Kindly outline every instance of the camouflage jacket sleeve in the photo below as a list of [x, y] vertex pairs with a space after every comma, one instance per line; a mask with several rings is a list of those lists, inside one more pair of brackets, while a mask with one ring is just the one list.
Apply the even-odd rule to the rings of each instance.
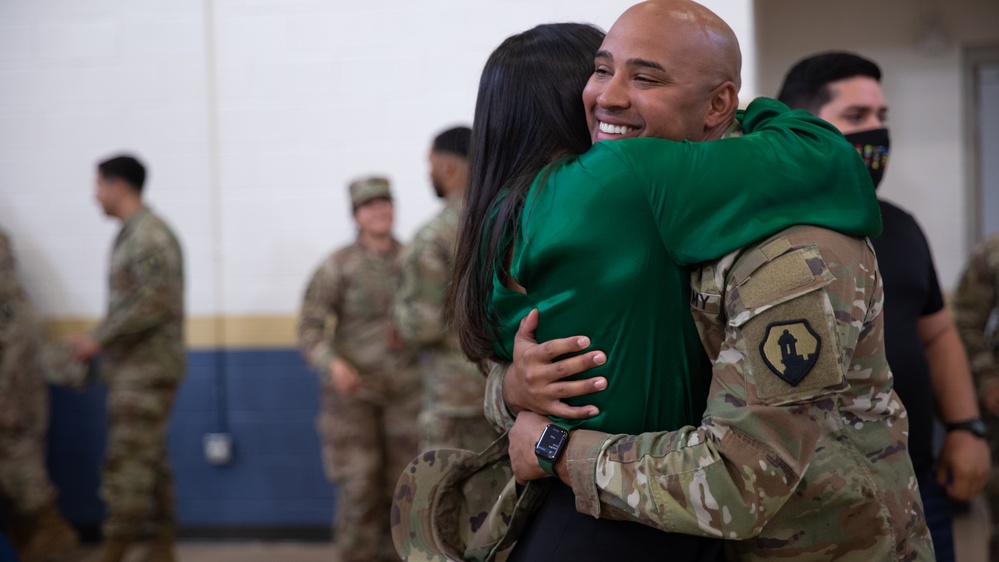
[[402, 262], [401, 285], [396, 297], [393, 311], [394, 323], [401, 337], [410, 344], [429, 346], [443, 340], [446, 335], [446, 327], [443, 318], [443, 311], [447, 298], [448, 287], [450, 280], [450, 254], [445, 240], [435, 234], [434, 221], [420, 231], [405, 251]]
[[128, 237], [117, 244], [113, 253], [110, 279], [111, 291], [108, 315], [90, 334], [104, 346], [120, 339], [146, 331], [170, 321], [177, 313], [178, 299], [183, 300], [183, 261], [180, 248], [172, 234], [156, 219], [147, 214], [140, 223], [136, 224]]
[[6, 275], [8, 274], [13, 275], [15, 268], [15, 263], [8, 237], [0, 230], [0, 272], [2, 272]]
[[[20, 291], [20, 286], [16, 274], [16, 268], [13, 253], [7, 236], [0, 230], [0, 307], [13, 300]], [[0, 313], [6, 313], [6, 310], [0, 310]]]
[[[35, 366], [36, 360], [35, 348], [43, 341], [44, 332], [17, 274], [15, 258], [7, 236], [0, 230], [0, 386], [4, 383], [7, 377], [2, 368], [12, 366], [21, 371], [29, 372]], [[32, 352], [16, 361], [5, 361], [15, 355], [9, 355], [12, 347], [28, 347]]]
[[[14, 258], [8, 238], [4, 233], [0, 230], [0, 359], [4, 358], [4, 349], [9, 344], [8, 340], [9, 332], [8, 328], [13, 326], [13, 320], [17, 315], [19, 302], [21, 298], [21, 287], [17, 277]], [[4, 380], [0, 379], [0, 384], [4, 384]]]
[[[756, 536], [792, 495], [816, 455], [816, 445], [825, 427], [836, 423], [835, 395], [847, 388], [846, 375], [857, 340], [868, 319], [880, 313], [880, 299], [871, 285], [880, 287], [872, 258], [851, 269], [841, 264], [856, 263], [859, 240], [834, 235], [811, 245], [789, 236], [779, 237], [701, 268], [692, 278], [694, 311], [714, 365], [711, 390], [701, 426], [635, 436], [612, 436], [590, 431], [574, 431], [569, 443], [567, 465], [579, 511], [603, 518], [632, 520], [668, 531], [740, 540]], [[782, 361], [776, 336], [788, 329], [796, 338], [807, 365], [796, 373], [767, 366]]]
[[305, 291], [297, 328], [299, 346], [306, 361], [324, 377], [328, 371], [330, 362], [336, 357], [329, 333], [327, 323], [331, 316], [335, 316], [338, 304], [342, 300], [344, 289], [344, 277], [333, 256], [321, 264], [312, 277]]
[[486, 418], [498, 433], [504, 433], [512, 427], [516, 419], [505, 403], [503, 396], [503, 380], [509, 365], [508, 363], [490, 363], [491, 366], [487, 376], [484, 404], [484, 410]]
[[[41, 370], [38, 353], [43, 337], [43, 332], [17, 276], [13, 252], [4, 233], [0, 231], [0, 435], [9, 435], [18, 438], [12, 442], [39, 435], [37, 431], [47, 427], [48, 405], [48, 395], [44, 385], [44, 374]], [[16, 451], [8, 446], [0, 446], [3, 451], [0, 455], [9, 455], [13, 459], [17, 458]], [[13, 464], [4, 458], [0, 463], [5, 463], [14, 469]]]
[[999, 364], [997, 364], [995, 351], [986, 335], [986, 326], [992, 313], [997, 305], [997, 275], [999, 275], [999, 237], [992, 237], [978, 246], [962, 274], [952, 302], [952, 306], [956, 325], [967, 352], [978, 391], [980, 396], [984, 395], [991, 387], [999, 382]]

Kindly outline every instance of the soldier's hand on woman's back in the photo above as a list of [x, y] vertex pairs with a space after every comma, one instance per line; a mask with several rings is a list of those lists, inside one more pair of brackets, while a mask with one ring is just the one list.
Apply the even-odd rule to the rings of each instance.
[[522, 411], [517, 415], [517, 419], [509, 434], [509, 444], [508, 451], [515, 476], [518, 484], [523, 484], [529, 481], [545, 478], [549, 476], [541, 467], [535, 452], [535, 445], [541, 436], [544, 429], [550, 422], [549, 418], [527, 411]]

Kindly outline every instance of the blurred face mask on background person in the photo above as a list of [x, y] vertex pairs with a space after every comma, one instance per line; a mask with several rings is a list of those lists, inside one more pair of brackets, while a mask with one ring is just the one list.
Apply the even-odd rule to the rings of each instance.
[[856, 76], [828, 83], [828, 87], [831, 95], [830, 101], [820, 108], [816, 115], [832, 124], [843, 133], [846, 139], [855, 146], [866, 164], [876, 189], [883, 177], [889, 154], [889, 135], [886, 126], [888, 115], [888, 108], [881, 85], [877, 80], [866, 76]]
[[845, 134], [846, 140], [855, 146], [866, 165], [876, 189], [882, 180], [889, 156], [890, 142], [888, 128], [879, 128]]

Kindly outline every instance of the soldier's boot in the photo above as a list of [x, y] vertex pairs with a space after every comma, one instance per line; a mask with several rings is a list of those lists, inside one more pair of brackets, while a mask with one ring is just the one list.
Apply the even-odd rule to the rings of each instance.
[[31, 524], [30, 534], [24, 538], [17, 552], [22, 562], [47, 562], [65, 554], [77, 546], [79, 539], [77, 532], [61, 515], [53, 503], [30, 515]]
[[173, 531], [165, 531], [156, 535], [151, 539], [148, 552], [143, 562], [175, 562], [176, 559], [174, 554], [175, 534]]
[[91, 558], [86, 562], [122, 562], [126, 552], [132, 541], [126, 538], [117, 538], [113, 537], [104, 539], [101, 544], [100, 550]]

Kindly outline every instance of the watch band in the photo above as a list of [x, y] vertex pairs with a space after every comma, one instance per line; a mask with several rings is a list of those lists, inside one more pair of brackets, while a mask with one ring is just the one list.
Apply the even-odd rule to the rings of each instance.
[[968, 431], [977, 437], [984, 439], [988, 437], [987, 429], [981, 418], [975, 418], [967, 420], [946, 424], [946, 429], [948, 432], [958, 430], [963, 430]]
[[548, 461], [541, 458], [542, 457], [537, 457], [540, 466], [549, 476], [558, 477], [554, 467], [554, 463]]

